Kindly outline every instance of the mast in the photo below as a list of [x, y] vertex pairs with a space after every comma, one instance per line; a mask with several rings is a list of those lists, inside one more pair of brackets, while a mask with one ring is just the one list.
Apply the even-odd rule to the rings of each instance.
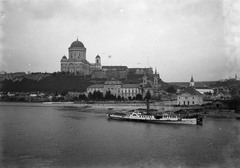
[[151, 94], [149, 90], [148, 90], [145, 97], [146, 101], [147, 109], [147, 114], [150, 114], [149, 105], [150, 104], [149, 101], [151, 98]]
[[150, 114], [149, 106], [150, 102], [149, 104], [149, 99], [146, 100], [147, 110], [147, 114]]

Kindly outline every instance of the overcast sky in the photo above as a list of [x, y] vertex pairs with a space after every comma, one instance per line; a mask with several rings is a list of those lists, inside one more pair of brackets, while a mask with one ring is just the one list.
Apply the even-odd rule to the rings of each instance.
[[60, 71], [60, 61], [63, 55], [68, 55], [68, 48], [77, 38], [84, 44], [87, 49], [87, 60], [93, 64], [96, 55], [100, 54], [102, 61], [102, 65], [125, 65], [129, 67], [151, 67], [158, 70], [162, 79], [167, 82], [176, 81], [189, 81], [193, 74], [195, 81], [215, 80], [232, 77], [236, 74], [240, 75], [240, 52], [239, 48], [240, 44], [240, 11], [240, 0], [121, 0], [20, 0], [2, 0], [0, 10], [1, 10], [0, 55], [0, 71], [13, 72], [26, 71], [37, 72], [53, 72]]

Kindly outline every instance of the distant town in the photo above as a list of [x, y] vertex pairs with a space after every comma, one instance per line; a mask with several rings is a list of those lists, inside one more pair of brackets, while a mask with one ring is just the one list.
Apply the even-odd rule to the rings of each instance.
[[217, 81], [201, 82], [195, 82], [194, 76], [189, 76], [189, 82], [177, 82], [167, 83], [162, 80], [156, 68], [154, 70], [152, 67], [146, 68], [137, 67], [135, 68], [129, 68], [126, 66], [103, 66], [101, 58], [98, 54], [95, 58], [95, 63], [89, 63], [86, 58], [86, 49], [83, 43], [77, 40], [72, 43], [68, 49], [68, 57], [64, 55], [60, 60], [60, 64], [61, 68], [60, 72], [50, 73], [41, 73], [43, 72], [31, 73], [20, 72], [14, 73], [0, 72], [0, 101], [7, 101], [34, 102], [59, 102], [72, 101], [79, 102], [102, 101], [114, 101], [118, 102], [139, 101], [144, 101], [149, 94], [152, 101], [164, 102], [174, 106], [197, 106], [212, 105], [217, 108], [225, 108], [239, 110], [240, 98], [240, 81], [235, 74], [235, 78]]

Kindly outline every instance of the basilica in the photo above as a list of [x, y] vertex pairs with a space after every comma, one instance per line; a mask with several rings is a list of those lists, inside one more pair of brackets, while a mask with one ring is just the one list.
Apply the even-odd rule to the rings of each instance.
[[82, 42], [77, 39], [76, 41], [72, 42], [69, 48], [68, 49], [68, 58], [64, 55], [61, 59], [60, 64], [61, 62], [61, 72], [69, 73], [82, 76], [90, 75], [92, 79], [109, 79], [113, 78], [120, 79], [126, 79], [128, 75], [128, 73], [153, 75], [153, 71], [151, 67], [147, 68], [129, 68], [126, 66], [102, 66], [101, 63], [101, 58], [98, 54], [95, 58], [95, 63], [89, 63], [86, 58], [86, 50], [87, 50]]
[[68, 58], [64, 55], [61, 60], [61, 72], [65, 72], [82, 75], [83, 76], [90, 75], [94, 70], [98, 70], [102, 69], [101, 63], [101, 59], [99, 55], [98, 54], [95, 58], [95, 63], [89, 63], [86, 58], [86, 49], [83, 43], [77, 39], [76, 41], [72, 42], [72, 43], [68, 49]]

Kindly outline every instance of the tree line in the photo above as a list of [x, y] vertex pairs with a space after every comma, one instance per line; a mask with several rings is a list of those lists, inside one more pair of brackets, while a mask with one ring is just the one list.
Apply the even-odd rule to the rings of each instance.
[[[120, 96], [113, 95], [111, 92], [112, 91], [106, 91], [105, 96], [102, 92], [98, 91], [94, 91], [93, 93], [91, 92], [89, 92], [87, 96], [84, 94], [80, 94], [78, 98], [80, 99], [78, 100], [94, 100], [98, 101], [105, 100], [116, 100], [120, 101], [122, 100], [126, 100], [126, 99], [126, 98]], [[127, 98], [129, 100], [143, 100], [143, 98], [141, 94], [138, 94], [134, 97], [129, 97]]]
[[78, 98], [80, 99], [78, 100], [93, 100], [97, 101], [106, 100], [115, 100], [119, 101], [124, 100], [147, 100], [145, 99], [150, 100], [151, 98], [151, 93], [148, 91], [145, 97], [144, 97], [140, 94], [135, 95], [137, 96], [125, 98], [120, 96], [113, 95], [111, 92], [112, 91], [106, 91], [106, 92], [105, 96], [102, 92], [98, 91], [94, 91], [93, 93], [91, 92], [89, 92], [87, 96], [84, 94], [80, 94]]

